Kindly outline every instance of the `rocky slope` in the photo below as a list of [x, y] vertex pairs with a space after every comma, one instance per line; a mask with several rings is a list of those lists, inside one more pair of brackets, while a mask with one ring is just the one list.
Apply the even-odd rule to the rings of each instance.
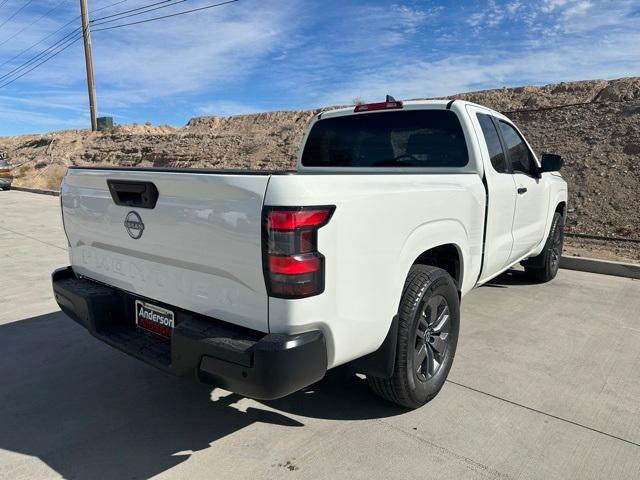
[[[555, 84], [538, 87], [507, 88], [459, 94], [451, 97], [470, 100], [506, 113], [520, 126], [537, 152], [560, 153], [565, 159], [564, 175], [570, 186], [569, 232], [640, 238], [640, 78], [625, 78], [611, 81], [599, 80]], [[304, 128], [315, 111], [286, 111], [227, 117], [201, 117], [192, 119], [182, 128], [146, 125], [118, 126], [109, 132], [97, 133], [79, 130], [0, 138], [0, 150], [7, 153], [17, 167], [18, 184], [55, 188], [67, 165], [104, 165], [194, 167], [256, 169], [292, 169]], [[631, 257], [640, 257], [636, 245], [630, 245]]]

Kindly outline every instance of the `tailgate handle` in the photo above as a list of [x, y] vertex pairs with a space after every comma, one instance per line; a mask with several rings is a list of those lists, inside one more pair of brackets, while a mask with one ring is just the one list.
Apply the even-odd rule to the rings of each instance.
[[113, 200], [116, 205], [152, 209], [155, 207], [159, 194], [157, 188], [152, 182], [143, 182], [120, 180], [106, 180]]

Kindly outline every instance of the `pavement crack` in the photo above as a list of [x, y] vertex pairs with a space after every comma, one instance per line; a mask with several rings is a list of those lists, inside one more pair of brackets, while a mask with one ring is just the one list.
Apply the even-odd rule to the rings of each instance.
[[446, 380], [446, 382], [489, 397], [542, 415], [567, 423], [610, 438], [638, 447], [640, 447], [640, 444], [632, 441], [597, 429], [574, 421], [551, 414], [501, 397], [451, 380]]
[[482, 463], [437, 444], [411, 432], [405, 430], [382, 419], [377, 419], [377, 422], [381, 423], [390, 428], [421, 442], [438, 451], [442, 454], [456, 459], [460, 461], [470, 470], [493, 479], [510, 480], [514, 478], [507, 474], [494, 469]]

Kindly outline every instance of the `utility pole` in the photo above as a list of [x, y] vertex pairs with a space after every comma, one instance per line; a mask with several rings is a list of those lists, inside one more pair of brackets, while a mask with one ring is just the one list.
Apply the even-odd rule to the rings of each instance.
[[91, 49], [91, 44], [88, 13], [86, 0], [80, 0], [81, 19], [82, 25], [83, 38], [85, 59], [88, 91], [91, 122], [91, 127], [92, 131], [96, 131], [97, 129], [96, 106], [95, 99], [95, 89], [93, 69]]

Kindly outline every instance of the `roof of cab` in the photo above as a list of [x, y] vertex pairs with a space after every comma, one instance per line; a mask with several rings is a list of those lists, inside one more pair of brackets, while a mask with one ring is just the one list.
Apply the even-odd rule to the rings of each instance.
[[363, 114], [388, 112], [401, 110], [426, 109], [451, 109], [454, 105], [458, 108], [464, 108], [467, 104], [488, 110], [497, 116], [504, 116], [496, 111], [488, 107], [464, 100], [450, 99], [445, 98], [443, 99], [415, 100], [401, 100], [402, 104], [402, 108], [383, 109], [358, 112], [354, 111], [354, 106], [345, 107], [321, 111], [316, 116], [316, 120], [341, 116], [352, 115], [359, 115]]

